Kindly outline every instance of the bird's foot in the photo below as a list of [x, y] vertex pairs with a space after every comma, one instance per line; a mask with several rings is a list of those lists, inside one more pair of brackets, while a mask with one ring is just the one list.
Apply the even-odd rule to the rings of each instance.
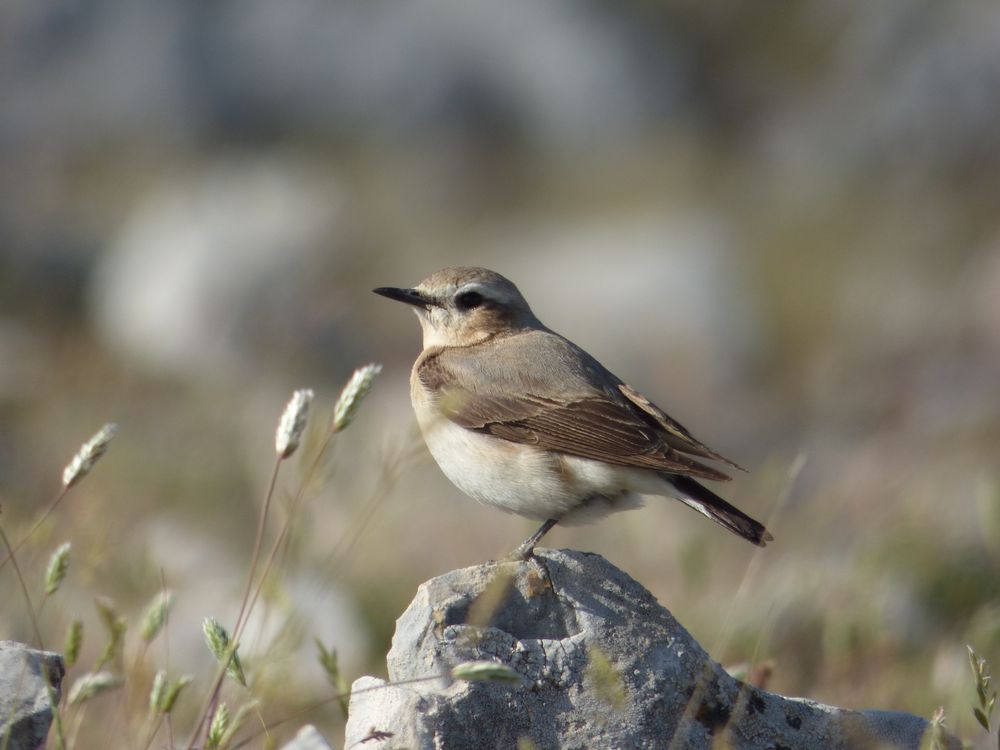
[[510, 562], [524, 562], [535, 559], [534, 552], [534, 548], [548, 531], [558, 523], [557, 519], [548, 519], [542, 525], [534, 534], [523, 542], [503, 559]]
[[523, 562], [532, 561], [537, 559], [534, 554], [534, 545], [529, 545], [523, 543], [502, 558], [502, 562]]
[[[544, 557], [535, 555], [533, 546], [529, 547], [523, 544], [502, 558], [501, 562], [522, 564], [527, 563], [528, 569], [524, 575], [530, 591], [535, 595], [547, 589], [553, 588], [551, 575]], [[518, 576], [523, 575], [519, 570]]]

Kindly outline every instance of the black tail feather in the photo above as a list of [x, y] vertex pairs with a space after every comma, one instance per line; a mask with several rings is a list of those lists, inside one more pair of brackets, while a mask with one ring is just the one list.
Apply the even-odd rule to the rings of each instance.
[[756, 545], [762, 547], [774, 539], [763, 525], [747, 515], [690, 477], [671, 474], [663, 474], [664, 478], [672, 484], [681, 495], [678, 499], [729, 530]]

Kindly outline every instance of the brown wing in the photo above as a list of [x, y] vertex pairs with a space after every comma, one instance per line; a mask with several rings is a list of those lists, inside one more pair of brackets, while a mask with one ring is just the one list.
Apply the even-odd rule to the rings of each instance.
[[622, 383], [618, 386], [620, 391], [632, 404], [654, 420], [655, 424], [663, 430], [662, 440], [680, 452], [725, 463], [735, 469], [746, 472], [746, 469], [727, 458], [713, 451], [695, 438], [690, 432], [640, 393], [626, 384]]
[[[618, 465], [648, 469], [715, 480], [729, 480], [728, 476], [682, 454], [684, 448], [671, 446], [662, 426], [648, 422], [648, 416], [623, 397], [594, 388], [587, 395], [560, 399], [535, 395], [530, 390], [530, 381], [517, 384], [525, 391], [509, 396], [510, 388], [489, 389], [463, 375], [462, 370], [444, 366], [435, 358], [426, 358], [417, 371], [421, 381], [435, 395], [439, 409], [450, 420], [463, 427], [515, 442], [535, 445], [541, 448]], [[703, 457], [714, 458], [714, 454], [702, 447]], [[490, 395], [483, 390], [498, 390], [505, 395]], [[690, 445], [698, 451], [700, 444], [694, 441]]]

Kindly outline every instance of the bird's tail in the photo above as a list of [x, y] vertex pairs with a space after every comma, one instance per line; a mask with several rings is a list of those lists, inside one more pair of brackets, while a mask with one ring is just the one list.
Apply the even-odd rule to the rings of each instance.
[[678, 491], [678, 499], [707, 517], [754, 544], [762, 547], [774, 539], [763, 525], [747, 515], [690, 477], [665, 473], [661, 475]]

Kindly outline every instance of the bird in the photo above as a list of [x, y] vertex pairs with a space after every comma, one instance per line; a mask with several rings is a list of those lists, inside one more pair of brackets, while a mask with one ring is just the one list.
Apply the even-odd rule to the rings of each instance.
[[515, 285], [499, 273], [478, 267], [449, 267], [437, 271], [412, 288], [378, 287], [374, 293], [412, 306], [422, 328], [423, 348], [411, 369], [411, 401], [424, 441], [440, 469], [457, 488], [481, 503], [544, 523], [509, 554], [509, 559], [528, 560], [545, 534], [557, 524], [574, 525], [596, 520], [610, 513], [640, 507], [642, 494], [674, 498], [761, 548], [774, 539], [764, 526], [707, 488], [699, 480], [726, 481], [732, 477], [707, 462], [743, 471], [741, 466], [712, 450], [640, 392], [626, 384], [586, 351], [541, 323]]

